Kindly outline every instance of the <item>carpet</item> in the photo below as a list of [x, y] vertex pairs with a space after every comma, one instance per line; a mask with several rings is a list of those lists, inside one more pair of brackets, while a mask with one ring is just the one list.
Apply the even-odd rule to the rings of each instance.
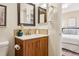
[[62, 49], [62, 56], [79, 56], [79, 53], [76, 53], [66, 49]]

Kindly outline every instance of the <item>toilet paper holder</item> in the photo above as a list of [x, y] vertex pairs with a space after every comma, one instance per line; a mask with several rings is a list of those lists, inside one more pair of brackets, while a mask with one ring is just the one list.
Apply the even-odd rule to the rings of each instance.
[[13, 47], [17, 50], [20, 50], [20, 45], [17, 44]]

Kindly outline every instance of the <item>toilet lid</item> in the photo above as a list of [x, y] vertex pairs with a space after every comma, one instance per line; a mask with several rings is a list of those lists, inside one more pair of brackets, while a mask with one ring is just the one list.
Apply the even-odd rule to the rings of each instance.
[[3, 41], [5, 42], [0, 42], [0, 47], [1, 47], [5, 46], [9, 44], [9, 41]]

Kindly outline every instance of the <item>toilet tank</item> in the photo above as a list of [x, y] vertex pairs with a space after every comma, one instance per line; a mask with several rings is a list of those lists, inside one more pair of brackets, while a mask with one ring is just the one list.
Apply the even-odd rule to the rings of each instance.
[[9, 41], [3, 41], [5, 42], [0, 42], [0, 56], [7, 56], [8, 50]]

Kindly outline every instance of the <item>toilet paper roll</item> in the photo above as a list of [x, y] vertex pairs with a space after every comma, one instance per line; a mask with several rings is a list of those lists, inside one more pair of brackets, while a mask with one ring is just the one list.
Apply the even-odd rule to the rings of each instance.
[[15, 46], [16, 51], [17, 50], [21, 49], [20, 48], [20, 47], [17, 43]]

